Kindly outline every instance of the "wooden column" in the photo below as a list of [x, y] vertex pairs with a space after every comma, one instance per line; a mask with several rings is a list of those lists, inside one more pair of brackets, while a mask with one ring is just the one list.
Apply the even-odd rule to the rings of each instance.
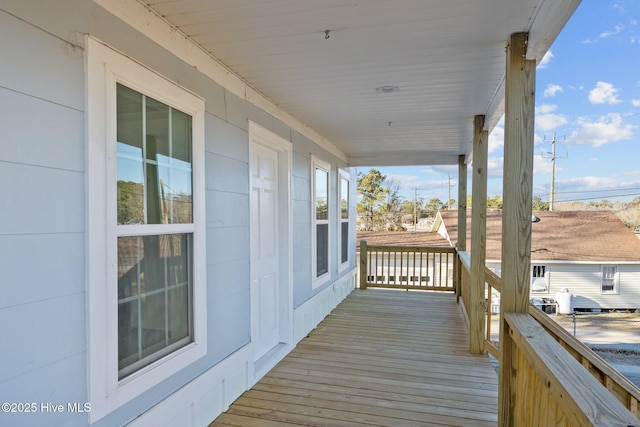
[[488, 132], [484, 130], [485, 116], [480, 115], [474, 118], [473, 158], [472, 193], [471, 249], [471, 262], [469, 302], [470, 338], [470, 352], [474, 354], [484, 353], [485, 311], [484, 301], [485, 297], [485, 272], [486, 250], [486, 216], [487, 182], [488, 144]]
[[360, 275], [359, 279], [360, 283], [360, 289], [367, 289], [368, 275], [368, 245], [366, 240], [360, 240], [360, 269], [359, 273]]
[[465, 162], [465, 156], [460, 154], [458, 165], [458, 234], [457, 249], [460, 251], [467, 251], [467, 245], [466, 232], [467, 228], [466, 223], [467, 201], [466, 203], [467, 195], [467, 166]]
[[[503, 195], [501, 271], [502, 283], [500, 310], [502, 314], [508, 312], [527, 313], [529, 305], [531, 237], [532, 191], [534, 132], [535, 80], [536, 60], [526, 60], [528, 33], [518, 33], [511, 35], [507, 49], [507, 56], [505, 90], [505, 121]], [[514, 387], [517, 364], [517, 351], [509, 335], [508, 326], [503, 319], [500, 330], [499, 426], [514, 426]]]
[[[458, 239], [456, 245], [458, 251], [467, 251], [467, 230], [466, 221], [467, 205], [466, 201], [467, 197], [467, 166], [464, 155], [460, 155], [458, 165]], [[456, 275], [455, 280], [456, 296], [458, 299], [461, 294], [461, 263], [457, 262], [455, 265], [455, 271]]]

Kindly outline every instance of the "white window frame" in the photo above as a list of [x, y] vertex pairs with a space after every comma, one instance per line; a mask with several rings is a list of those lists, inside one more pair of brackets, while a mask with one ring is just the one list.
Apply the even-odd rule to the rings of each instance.
[[[327, 283], [331, 279], [332, 264], [331, 255], [332, 229], [333, 216], [331, 206], [332, 202], [331, 197], [331, 165], [327, 162], [322, 160], [314, 155], [311, 155], [311, 206], [312, 240], [312, 290]], [[315, 202], [316, 202], [316, 169], [324, 170], [327, 174], [327, 216], [327, 220], [317, 221]], [[317, 277], [317, 224], [327, 224], [328, 228], [327, 260], [328, 266], [327, 272]]]
[[[351, 212], [350, 208], [351, 200], [351, 174], [346, 170], [340, 169], [338, 170], [337, 213], [337, 223], [338, 245], [337, 249], [338, 271], [341, 272], [348, 268], [351, 262], [351, 253], [348, 246], [347, 251], [347, 261], [342, 262], [342, 247], [343, 243], [342, 238], [342, 227], [343, 223], [347, 223], [351, 228]], [[342, 218], [342, 192], [343, 180], [347, 182], [347, 208], [348, 216], [346, 219]], [[349, 245], [349, 237], [347, 237], [347, 245]], [[349, 236], [351, 232], [349, 228]]]
[[[204, 145], [204, 123], [205, 105], [203, 99], [91, 37], [86, 35], [86, 144], [87, 156], [86, 187], [87, 227], [86, 231], [87, 247], [86, 255], [87, 269], [86, 285], [88, 308], [87, 312], [88, 332], [88, 396], [92, 406], [89, 422], [94, 422], [162, 382], [205, 355], [207, 351], [206, 288]], [[169, 354], [118, 381], [117, 232], [116, 135], [116, 83], [122, 84], [192, 116], [192, 152], [193, 224], [147, 226], [146, 231], [151, 234], [188, 231], [193, 233], [192, 279], [193, 342]]]
[[533, 287], [531, 293], [536, 294], [546, 294], [550, 293], [549, 267], [547, 264], [533, 264], [531, 267], [531, 287], [537, 278], [533, 276], [535, 271], [536, 267], [540, 267], [544, 268], [544, 276], [543, 276], [545, 284], [546, 290], [544, 291], [533, 291]]
[[[611, 294], [619, 294], [619, 270], [618, 265], [609, 264], [601, 265], [601, 273], [600, 290], [602, 295]], [[613, 290], [605, 290], [603, 289], [605, 277], [605, 268], [611, 268], [615, 269], [614, 278]]]

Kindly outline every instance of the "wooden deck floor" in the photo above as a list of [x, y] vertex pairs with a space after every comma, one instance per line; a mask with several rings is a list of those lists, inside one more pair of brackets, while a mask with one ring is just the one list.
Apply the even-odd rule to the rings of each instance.
[[292, 425], [315, 426], [493, 426], [497, 425], [497, 376], [487, 356], [476, 356], [468, 354], [468, 333], [459, 307], [451, 293], [428, 293], [369, 289], [355, 291], [341, 304], [280, 363], [250, 390], [246, 392], [223, 414], [214, 421], [210, 426], [288, 426]]

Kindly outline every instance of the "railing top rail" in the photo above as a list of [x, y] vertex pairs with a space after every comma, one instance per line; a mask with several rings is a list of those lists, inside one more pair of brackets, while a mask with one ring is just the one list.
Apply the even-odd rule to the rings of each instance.
[[397, 252], [423, 252], [446, 253], [454, 253], [456, 252], [455, 248], [448, 247], [432, 246], [414, 246], [392, 245], [373, 245], [367, 244], [367, 250], [372, 252], [376, 251]]
[[631, 396], [640, 401], [640, 389], [623, 376], [604, 360], [594, 352], [581, 341], [573, 336], [557, 323], [551, 319], [539, 309], [531, 305], [529, 313], [544, 329], [557, 339], [563, 341], [564, 345], [569, 347], [590, 363], [592, 367], [615, 382]]
[[533, 368], [544, 381], [551, 394], [567, 410], [563, 411], [574, 425], [623, 426], [635, 425], [637, 418], [630, 412], [574, 358], [569, 356], [558, 342], [546, 332], [540, 324], [530, 315], [523, 313], [504, 313], [503, 315], [510, 328], [510, 334]]

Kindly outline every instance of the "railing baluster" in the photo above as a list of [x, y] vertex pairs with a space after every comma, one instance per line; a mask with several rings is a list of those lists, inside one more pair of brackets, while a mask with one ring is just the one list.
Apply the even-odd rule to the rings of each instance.
[[368, 245], [365, 241], [361, 241], [361, 271], [360, 286], [364, 289], [368, 287], [384, 287], [404, 289], [412, 289], [418, 287], [429, 290], [455, 291], [455, 285], [452, 281], [451, 263], [456, 260], [455, 249], [446, 247], [413, 247]]

